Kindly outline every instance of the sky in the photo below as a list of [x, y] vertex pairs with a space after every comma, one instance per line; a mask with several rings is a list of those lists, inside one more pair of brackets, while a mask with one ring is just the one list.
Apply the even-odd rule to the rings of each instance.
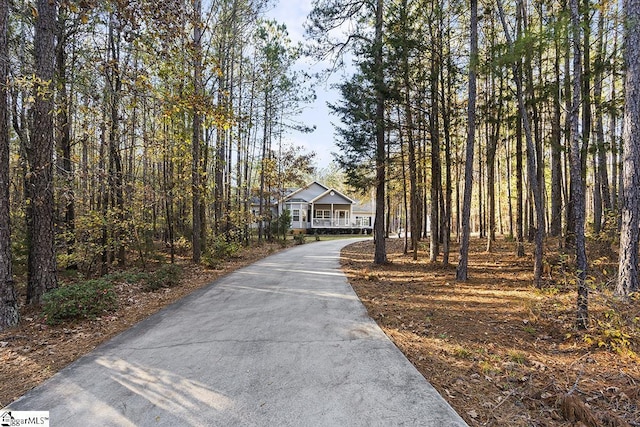
[[[313, 150], [316, 154], [315, 158], [316, 168], [326, 168], [333, 159], [332, 153], [338, 150], [334, 143], [334, 127], [331, 122], [337, 122], [337, 117], [331, 115], [326, 102], [336, 102], [338, 95], [338, 91], [330, 87], [332, 83], [338, 82], [343, 78], [339, 71], [329, 78], [328, 82], [319, 84], [315, 89], [317, 97], [315, 102], [306, 107], [301, 115], [293, 119], [308, 126], [316, 126], [316, 130], [308, 135], [296, 132], [292, 132], [284, 137], [283, 142], [289, 142], [297, 146], [302, 146], [309, 152]], [[294, 43], [304, 40], [304, 29], [303, 25], [312, 7], [312, 0], [275, 0], [278, 2], [266, 13], [268, 17], [286, 25], [290, 37]], [[311, 71], [322, 71], [322, 64], [312, 66]], [[312, 64], [307, 58], [307, 67]]]

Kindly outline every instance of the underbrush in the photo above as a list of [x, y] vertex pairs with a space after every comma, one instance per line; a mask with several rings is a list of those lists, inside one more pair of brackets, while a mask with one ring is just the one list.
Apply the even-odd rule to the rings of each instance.
[[614, 248], [616, 243], [609, 234], [603, 233], [597, 236], [590, 236], [587, 240], [587, 250], [589, 262], [588, 274], [586, 281], [589, 292], [589, 328], [585, 331], [576, 331], [575, 326], [575, 301], [577, 284], [573, 252], [565, 250], [547, 250], [545, 260], [547, 269], [546, 284], [541, 290], [542, 295], [546, 297], [535, 312], [546, 311], [549, 318], [563, 319], [565, 337], [582, 341], [594, 350], [601, 349], [636, 358], [640, 353], [640, 295], [636, 293], [627, 300], [622, 299], [614, 294], [617, 275], [617, 254]]
[[180, 283], [182, 272], [181, 268], [174, 264], [165, 264], [153, 272], [129, 271], [114, 272], [98, 279], [82, 280], [71, 284], [63, 285], [56, 289], [49, 291], [44, 295], [43, 313], [48, 324], [53, 325], [67, 320], [94, 319], [104, 314], [118, 310], [118, 295], [113, 285], [123, 283], [129, 285], [137, 284], [146, 291], [151, 292], [159, 289], [175, 287]]
[[44, 302], [43, 307], [43, 312], [46, 317], [47, 324], [56, 324], [66, 320], [83, 319], [94, 319], [104, 313], [117, 310], [117, 296], [112, 284], [108, 281], [104, 279], [95, 279], [77, 283], [72, 285], [62, 286], [46, 293], [43, 298]]

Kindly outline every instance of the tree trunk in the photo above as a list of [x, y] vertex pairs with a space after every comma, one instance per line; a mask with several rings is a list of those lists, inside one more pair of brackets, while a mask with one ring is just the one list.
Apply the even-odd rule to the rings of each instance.
[[37, 0], [37, 16], [35, 24], [34, 48], [35, 74], [39, 83], [35, 84], [32, 118], [31, 142], [27, 152], [29, 166], [26, 183], [29, 187], [30, 200], [28, 200], [31, 216], [28, 220], [29, 248], [28, 263], [27, 304], [38, 304], [42, 302], [42, 297], [45, 292], [57, 287], [56, 255], [54, 241], [53, 153], [54, 146], [53, 123], [54, 104], [52, 96], [55, 59], [55, 33], [57, 10], [57, 3], [47, 0]]
[[[538, 172], [536, 165], [536, 151], [533, 140], [531, 127], [527, 110], [525, 105], [522, 81], [519, 74], [518, 66], [514, 64], [512, 69], [516, 88], [516, 96], [524, 130], [527, 148], [527, 174], [531, 191], [533, 195], [536, 218], [535, 243], [534, 266], [534, 279], [537, 286], [541, 287], [542, 267], [542, 260], [544, 225], [544, 213], [541, 194], [537, 176]], [[508, 45], [511, 52], [513, 48], [513, 44], [507, 23], [504, 14], [501, 0], [496, 1]]]
[[[445, 205], [442, 224], [444, 225], [443, 252], [443, 263], [445, 266], [449, 264], [451, 233], [452, 211], [452, 186], [451, 165], [452, 161], [451, 144], [451, 106], [453, 94], [452, 85], [452, 70], [443, 63], [440, 69], [441, 80], [443, 123], [445, 158]], [[450, 38], [448, 33], [445, 38], [447, 45], [447, 54], [450, 54]], [[442, 32], [439, 32], [440, 36], [439, 45], [441, 57], [445, 57], [442, 51]], [[447, 69], [446, 84], [444, 74]]]
[[[404, 236], [404, 240], [403, 253], [404, 255], [408, 254], [409, 245], [408, 244], [408, 240], [409, 218], [409, 200], [407, 196], [409, 192], [407, 190], [406, 161], [403, 132], [400, 130], [398, 137], [398, 141], [400, 148], [400, 153], [402, 176], [402, 190], [403, 200], [404, 220], [404, 224], [398, 223], [398, 228], [403, 227], [405, 231]], [[400, 119], [400, 107], [397, 107], [397, 114]], [[398, 231], [398, 238], [402, 237]], [[400, 219], [403, 215], [399, 215]]]
[[574, 218], [574, 232], [576, 256], [577, 289], [578, 293], [577, 304], [577, 319], [576, 324], [579, 329], [585, 329], [588, 325], [588, 289], [586, 284], [587, 264], [584, 229], [585, 213], [585, 203], [582, 176], [583, 161], [580, 146], [581, 138], [579, 132], [579, 111], [581, 102], [582, 74], [580, 35], [582, 25], [580, 21], [578, 0], [570, 0], [571, 24], [571, 39], [573, 54], [573, 80], [572, 107], [569, 112], [571, 129], [571, 163], [570, 167]]
[[471, 4], [470, 39], [469, 85], [468, 107], [467, 111], [468, 125], [466, 148], [465, 171], [465, 181], [461, 220], [462, 224], [460, 250], [460, 257], [456, 272], [456, 281], [466, 281], [468, 277], [468, 259], [470, 232], [470, 212], [472, 191], [473, 175], [473, 165], [476, 119], [476, 70], [478, 63], [478, 5], [477, 0], [470, 0]]
[[441, 188], [440, 134], [439, 129], [439, 105], [438, 98], [439, 59], [432, 60], [433, 68], [431, 71], [431, 97], [432, 101], [431, 112], [429, 116], [431, 147], [431, 188], [430, 197], [431, 201], [430, 218], [430, 261], [435, 262], [439, 253], [440, 229], [440, 217], [439, 213]]
[[110, 99], [110, 123], [108, 144], [109, 148], [109, 164], [108, 168], [109, 190], [112, 194], [111, 201], [117, 221], [112, 230], [115, 247], [115, 258], [120, 266], [124, 266], [125, 262], [124, 223], [125, 216], [123, 167], [120, 146], [120, 102], [122, 94], [122, 81], [120, 65], [120, 41], [121, 35], [120, 22], [112, 17], [109, 27], [109, 43], [110, 65], [108, 73], [108, 84]]
[[192, 259], [194, 263], [199, 263], [201, 258], [201, 248], [202, 244], [201, 237], [202, 220], [201, 213], [201, 149], [202, 119], [200, 109], [200, 99], [203, 94], [202, 85], [202, 47], [201, 43], [202, 33], [202, 28], [200, 24], [201, 18], [201, 0], [193, 0], [193, 45], [194, 53], [193, 78], [195, 105], [193, 105], [192, 142], [191, 141], [192, 161], [191, 169], [192, 205]]
[[623, 147], [624, 158], [623, 162], [623, 181], [624, 185], [622, 202], [619, 264], [616, 291], [619, 296], [627, 297], [633, 292], [638, 291], [638, 246], [640, 219], [640, 100], [638, 94], [640, 90], [640, 52], [637, 48], [640, 44], [640, 0], [625, 0], [625, 46], [627, 46], [625, 53], [626, 76], [625, 81], [625, 101]]
[[[611, 152], [612, 163], [611, 170], [611, 205], [612, 209], [617, 209], [619, 205], [618, 202], [618, 194], [619, 190], [618, 183], [618, 151], [617, 128], [617, 121], [618, 109], [611, 108], [609, 109], [610, 115], [609, 121], [610, 125], [610, 133], [609, 137]], [[616, 78], [615, 78], [617, 70], [616, 65], [616, 61], [612, 61], [611, 70], [610, 99], [615, 102], [616, 98]], [[618, 40], [618, 32], [614, 30], [613, 52], [617, 52]], [[614, 26], [618, 26], [617, 12], [614, 19]]]
[[268, 129], [269, 111], [268, 106], [269, 96], [269, 92], [268, 88], [265, 88], [264, 97], [263, 131], [261, 157], [260, 180], [259, 199], [258, 222], [258, 241], [261, 242], [265, 234], [265, 231], [264, 227], [266, 214], [264, 209], [268, 209], [268, 203], [265, 207], [266, 198], [265, 200], [266, 187], [267, 151], [269, 134]]
[[[525, 257], [524, 244], [524, 203], [523, 174], [523, 145], [522, 112], [518, 110], [518, 114], [516, 117], [516, 177], [516, 245], [517, 243], [516, 254], [519, 257]], [[521, 8], [517, 7], [517, 37], [520, 38], [522, 31], [522, 17]], [[518, 78], [522, 78], [521, 60], [517, 62], [517, 70]]]
[[[411, 245], [413, 261], [418, 259], [418, 240], [419, 236], [418, 231], [418, 206], [419, 200], [418, 196], [416, 164], [414, 133], [413, 114], [411, 106], [411, 94], [409, 58], [410, 53], [408, 46], [403, 45], [402, 61], [402, 66], [404, 90], [404, 105], [406, 125], [406, 131], [408, 146], [408, 155], [410, 191], [410, 212]], [[403, 0], [401, 21], [403, 26], [403, 34], [406, 38], [410, 35], [407, 26], [408, 22], [407, 13], [407, 0]]]
[[375, 38], [374, 41], [374, 55], [376, 110], [375, 124], [376, 130], [376, 149], [375, 156], [376, 176], [375, 180], [376, 190], [376, 212], [374, 228], [375, 251], [374, 256], [374, 264], [383, 264], [387, 262], [386, 249], [384, 215], [385, 209], [386, 151], [384, 117], [384, 107], [385, 102], [384, 89], [383, 48], [383, 0], [376, 0]]
[[[492, 135], [488, 135], [487, 156], [487, 192], [488, 214], [487, 252], [491, 252], [493, 243], [496, 239], [496, 219], [495, 180], [495, 158], [500, 132], [501, 119], [497, 119], [493, 124]], [[498, 104], [498, 108], [496, 117], [502, 118], [502, 80], [501, 78], [499, 92], [497, 100]], [[492, 80], [492, 86], [495, 86], [495, 82]], [[496, 91], [492, 90], [494, 97]]]
[[0, 5], [0, 331], [18, 324], [19, 320], [19, 313], [17, 295], [15, 290], [12, 272], [11, 237], [10, 226], [10, 203], [9, 136], [8, 90], [6, 83], [9, 73], [8, 38], [8, 2], [4, 1]]
[[56, 54], [58, 97], [57, 118], [59, 134], [57, 144], [57, 168], [61, 176], [63, 184], [58, 198], [63, 205], [62, 223], [64, 228], [67, 255], [73, 254], [75, 242], [75, 202], [73, 169], [71, 159], [71, 130], [70, 103], [67, 91], [67, 81], [66, 70], [67, 66], [66, 43], [66, 19], [61, 12], [58, 19], [58, 41], [56, 47]]
[[[605, 221], [607, 213], [611, 210], [611, 198], [607, 165], [607, 153], [605, 141], [604, 126], [604, 117], [605, 109], [603, 104], [602, 95], [605, 59], [605, 33], [604, 29], [605, 23], [605, 17], [601, 11], [598, 23], [597, 46], [597, 58], [595, 74], [594, 93], [594, 97], [596, 112], [596, 121], [595, 125], [596, 129], [597, 155], [597, 167], [594, 171], [598, 176], [599, 191], [601, 206], [601, 211], [605, 216], [599, 221], [594, 221], [594, 225], [598, 226], [598, 232]], [[610, 132], [614, 132], [613, 128]]]
[[561, 137], [561, 113], [562, 109], [561, 104], [560, 75], [560, 49], [558, 37], [555, 38], [555, 59], [554, 63], [555, 81], [553, 96], [553, 111], [551, 141], [551, 217], [550, 232], [551, 236], [557, 237], [561, 235], [562, 231], [562, 184], [561, 151], [562, 144]]

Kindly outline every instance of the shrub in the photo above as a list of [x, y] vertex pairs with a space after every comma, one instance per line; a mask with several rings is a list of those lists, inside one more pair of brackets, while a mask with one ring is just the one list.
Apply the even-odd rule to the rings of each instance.
[[294, 241], [296, 245], [300, 245], [305, 243], [305, 238], [304, 234], [294, 234]]
[[153, 273], [149, 274], [145, 280], [144, 288], [148, 291], [152, 291], [164, 288], [169, 288], [177, 286], [180, 282], [181, 275], [181, 271], [180, 267], [174, 264], [166, 264]]
[[191, 250], [191, 241], [184, 237], [185, 236], [180, 236], [178, 239], [174, 240], [173, 245], [176, 254], [188, 254]]
[[106, 312], [113, 311], [117, 308], [117, 296], [111, 284], [107, 281], [103, 279], [90, 280], [72, 285], [64, 286], [50, 291], [45, 294], [43, 298], [44, 302], [43, 311], [49, 324], [56, 324], [66, 320], [86, 318], [93, 319]]
[[224, 259], [229, 258], [234, 256], [238, 253], [240, 249], [240, 245], [237, 243], [232, 241], [228, 241], [222, 236], [218, 236], [211, 242], [211, 249], [214, 256], [218, 258]]
[[233, 240], [229, 241], [222, 234], [209, 239], [207, 246], [207, 250], [203, 253], [201, 261], [206, 267], [215, 269], [220, 267], [222, 260], [228, 259], [236, 255], [241, 250], [241, 245]]

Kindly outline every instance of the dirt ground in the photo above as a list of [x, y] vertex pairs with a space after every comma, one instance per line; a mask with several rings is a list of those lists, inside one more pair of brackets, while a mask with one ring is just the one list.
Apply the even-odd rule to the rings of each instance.
[[[16, 327], [0, 332], [0, 408], [5, 406], [51, 376], [70, 363], [92, 350], [100, 344], [175, 301], [210, 283], [219, 277], [282, 249], [278, 242], [242, 249], [238, 255], [219, 264], [215, 270], [193, 265], [188, 259], [178, 257], [176, 261], [182, 268], [182, 278], [179, 286], [161, 289], [153, 292], [145, 291], [140, 284], [115, 283], [119, 302], [117, 311], [93, 320], [67, 322], [53, 326], [47, 325], [39, 308], [21, 309], [21, 323]], [[21, 294], [21, 302], [25, 299]]]
[[498, 242], [493, 253], [485, 253], [486, 241], [472, 238], [468, 282], [456, 283], [457, 246], [452, 251], [452, 266], [428, 262], [428, 252], [421, 251], [417, 261], [403, 254], [404, 240], [390, 239], [387, 244], [389, 263], [383, 266], [372, 266], [373, 242], [352, 244], [343, 250], [343, 269], [371, 316], [427, 379], [471, 426], [640, 426], [640, 378], [639, 353], [640, 301], [624, 304], [611, 296], [609, 290], [614, 262], [611, 255], [598, 257], [592, 263], [590, 312], [592, 328], [584, 332], [576, 331], [574, 311], [576, 292], [570, 272], [569, 258], [551, 250], [545, 262], [545, 285], [540, 290], [532, 286], [532, 247], [527, 247], [527, 258], [515, 258], [515, 244], [504, 240]]

